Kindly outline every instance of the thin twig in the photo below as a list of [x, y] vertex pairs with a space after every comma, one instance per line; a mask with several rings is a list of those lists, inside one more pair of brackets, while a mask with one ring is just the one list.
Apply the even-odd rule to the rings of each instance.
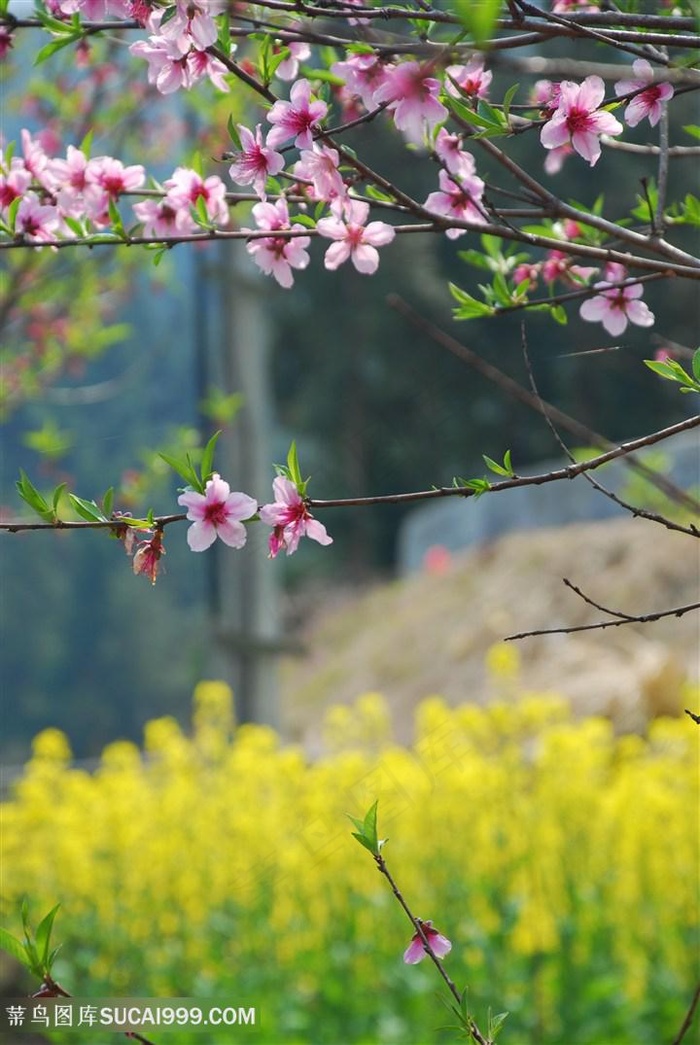
[[[674, 1039], [671, 1045], [679, 1045], [692, 1023], [695, 1011], [700, 999], [700, 984], [698, 984], [695, 991], [685, 1018], [677, 1035]], [[688, 712], [694, 720], [700, 724], [700, 716], [693, 715]]]
[[599, 607], [602, 611], [616, 616], [617, 619], [586, 625], [540, 629], [505, 636], [503, 641], [513, 641], [531, 637], [556, 634], [569, 634], [586, 631], [599, 630], [631, 624], [642, 624], [651, 623], [667, 617], [680, 617], [689, 612], [700, 609], [700, 602], [637, 616], [622, 614], [604, 607]]
[[[659, 524], [668, 529], [682, 529], [685, 533], [687, 530], [665, 516], [629, 503], [607, 488], [595, 478], [586, 472], [583, 476], [595, 490], [626, 511], [634, 517], [641, 517]], [[521, 336], [524, 360], [532, 390], [541, 406], [541, 411], [550, 430], [555, 440], [570, 461], [575, 462], [575, 457], [562, 439], [550, 416], [551, 407], [544, 403], [539, 393], [531, 363], [528, 350], [524, 324], [521, 324]], [[642, 461], [637, 463], [642, 466]]]
[[[540, 413], [546, 408], [550, 417], [559, 425], [577, 438], [606, 450], [614, 445], [607, 439], [548, 402], [540, 399], [498, 368], [482, 359], [476, 352], [461, 343], [421, 315], [400, 296], [392, 293], [388, 298], [388, 304], [399, 312], [432, 340], [443, 347], [519, 401]], [[636, 458], [626, 456], [622, 459], [626, 465], [642, 475], [673, 500], [694, 512], [700, 512], [700, 503], [692, 497]], [[675, 529], [698, 536], [698, 530], [693, 526], [686, 528], [674, 523], [669, 528]]]
[[638, 618], [616, 611], [611, 610], [596, 602], [584, 593], [583, 591], [567, 578], [563, 578], [563, 583], [582, 599], [582, 600], [596, 609], [621, 619], [629, 621], [636, 621]]
[[[410, 920], [421, 940], [428, 956], [432, 961], [457, 1003], [461, 1008], [462, 999], [459, 991], [440, 960], [435, 954], [419, 919], [413, 914], [389, 870], [383, 857], [379, 854], [373, 854], [379, 871], [387, 880], [395, 896]], [[469, 1016], [469, 1029], [473, 1039], [478, 1045], [491, 1045], [488, 1039], [483, 1036], [473, 1019]]]

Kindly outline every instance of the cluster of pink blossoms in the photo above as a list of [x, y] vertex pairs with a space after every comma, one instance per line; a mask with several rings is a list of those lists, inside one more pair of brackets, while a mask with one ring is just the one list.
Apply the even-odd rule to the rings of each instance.
[[193, 551], [201, 552], [210, 547], [218, 537], [230, 547], [242, 548], [246, 541], [246, 530], [243, 524], [258, 515], [262, 521], [273, 528], [269, 541], [270, 556], [274, 558], [282, 549], [289, 555], [297, 550], [301, 537], [306, 536], [325, 546], [333, 542], [323, 526], [311, 515], [295, 484], [288, 478], [279, 475], [273, 482], [275, 501], [258, 508], [257, 501], [242, 492], [231, 492], [229, 484], [215, 472], [206, 484], [204, 493], [188, 490], [179, 496], [178, 503], [187, 508], [187, 518], [192, 521], [187, 534], [188, 544]]
[[[37, 245], [76, 236], [76, 223], [87, 232], [91, 227], [98, 230], [109, 227], [112, 222], [111, 205], [116, 204], [125, 193], [133, 193], [143, 188], [147, 177], [141, 164], [127, 165], [109, 156], [87, 157], [83, 151], [69, 144], [64, 157], [49, 157], [39, 138], [34, 138], [26, 129], [21, 132], [22, 156], [13, 156], [9, 162], [0, 154], [0, 218], [9, 223], [12, 205], [18, 200], [12, 232]], [[193, 170], [179, 166], [164, 184], [165, 194], [161, 197], [149, 198], [134, 204], [133, 209], [136, 219], [144, 225], [144, 234], [165, 237], [193, 233], [198, 227], [193, 215], [199, 199], [203, 201], [207, 218], [213, 225], [226, 226], [229, 220], [225, 186], [217, 175], [204, 179]]]
[[396, 233], [390, 224], [379, 221], [367, 223], [369, 205], [350, 196], [341, 172], [339, 153], [315, 139], [328, 108], [324, 101], [314, 98], [309, 81], [302, 79], [293, 84], [289, 101], [277, 101], [266, 116], [272, 127], [264, 140], [260, 123], [253, 131], [239, 124], [238, 131], [241, 147], [229, 170], [232, 180], [242, 185], [252, 184], [261, 201], [252, 208], [257, 230], [243, 229], [248, 232], [263, 231], [278, 234], [251, 238], [246, 248], [264, 273], [271, 275], [285, 288], [293, 286], [293, 271], [306, 268], [310, 260], [306, 249], [311, 241], [303, 224], [291, 222], [287, 202], [283, 197], [272, 203], [266, 200], [267, 180], [283, 170], [286, 161], [278, 149], [291, 141], [300, 151], [300, 159], [294, 164], [294, 174], [310, 199], [330, 204], [331, 216], [319, 220], [316, 227], [320, 236], [336, 241], [326, 251], [324, 262], [326, 269], [333, 270], [349, 259], [359, 273], [374, 274], [380, 261], [376, 248], [392, 241]]
[[[213, 545], [218, 536], [229, 547], [240, 549], [245, 545], [247, 537], [246, 523], [258, 519], [272, 528], [268, 540], [269, 558], [274, 558], [283, 550], [288, 556], [297, 551], [301, 538], [305, 536], [324, 546], [333, 543], [324, 526], [311, 515], [304, 499], [293, 482], [285, 476], [279, 476], [273, 481], [274, 501], [260, 507], [255, 499], [242, 492], [231, 491], [230, 484], [214, 472], [205, 485], [204, 494], [187, 488], [178, 498], [178, 503], [187, 509], [186, 517], [192, 524], [187, 531], [187, 542], [192, 551], [203, 552]], [[123, 540], [127, 554], [133, 556], [133, 572], [147, 576], [155, 584], [165, 552], [162, 528], [144, 531], [125, 524], [119, 527], [118, 536]]]
[[76, 234], [65, 220], [88, 221], [99, 229], [110, 225], [110, 206], [124, 193], [140, 188], [146, 179], [142, 165], [125, 166], [120, 161], [107, 156], [100, 156], [89, 160], [81, 151], [69, 145], [65, 158], [50, 158], [38, 138], [33, 138], [27, 129], [21, 131], [22, 157], [13, 156], [9, 163], [0, 155], [0, 218], [9, 220], [9, 211], [15, 201], [20, 200], [14, 219], [14, 234], [23, 236], [31, 243], [49, 242], [59, 237], [70, 237]]
[[[129, 52], [148, 61], [148, 81], [164, 94], [170, 94], [181, 88], [189, 89], [206, 75], [220, 91], [229, 91], [225, 78], [227, 67], [206, 51], [217, 41], [218, 29], [214, 18], [226, 9], [226, 0], [176, 0], [174, 16], [164, 21], [164, 8], [148, 8], [145, 24], [151, 34], [147, 40], [139, 40], [130, 46]], [[85, 0], [75, 0], [81, 4]]]
[[[541, 144], [551, 152], [545, 167], [548, 173], [555, 173], [560, 169], [565, 156], [575, 151], [594, 166], [601, 156], [601, 136], [616, 136], [622, 133], [624, 127], [612, 114], [601, 107], [605, 93], [604, 81], [598, 76], [589, 76], [580, 85], [569, 81], [554, 83], [545, 80], [537, 82], [531, 96], [532, 103], [542, 109], [547, 119], [540, 135]], [[669, 84], [653, 82], [653, 69], [647, 60], [639, 59], [632, 64], [635, 80], [621, 80], [615, 86], [615, 93], [619, 97], [638, 92], [628, 101], [624, 114], [625, 123], [634, 128], [646, 117], [654, 127], [660, 118], [663, 104], [673, 96], [673, 87]]]
[[[611, 262], [605, 266], [605, 280], [592, 285], [599, 293], [585, 300], [580, 307], [579, 314], [586, 321], [601, 322], [608, 333], [616, 337], [625, 330], [629, 322], [643, 327], [652, 326], [655, 317], [646, 304], [640, 300], [644, 288], [638, 283], [628, 282], [628, 272], [622, 264]], [[562, 251], [550, 250], [542, 262], [520, 264], [514, 269], [513, 278], [516, 286], [527, 280], [533, 288], [541, 276], [549, 285], [559, 280], [570, 286], [579, 287], [587, 283], [598, 272], [598, 268], [576, 265], [570, 255]], [[581, 230], [577, 223], [568, 219], [553, 227], [553, 232], [565, 240], [574, 240], [581, 235]]]

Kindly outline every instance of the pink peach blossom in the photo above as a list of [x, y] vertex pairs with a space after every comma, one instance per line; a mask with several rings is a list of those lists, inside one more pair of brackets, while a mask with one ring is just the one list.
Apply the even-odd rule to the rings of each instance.
[[388, 70], [384, 82], [374, 93], [373, 100], [376, 105], [387, 101], [389, 110], [393, 112], [394, 123], [410, 142], [421, 146], [424, 142], [426, 134], [430, 132], [449, 115], [446, 107], [439, 101], [440, 81], [431, 76], [427, 67], [415, 61], [405, 61]]
[[343, 79], [347, 89], [351, 94], [360, 98], [364, 106], [368, 110], [375, 108], [378, 103], [375, 99], [376, 92], [386, 83], [388, 75], [394, 67], [382, 61], [374, 54], [348, 54], [345, 60], [334, 63], [331, 67], [331, 72]]
[[190, 234], [196, 231], [197, 227], [191, 216], [189, 206], [176, 203], [168, 196], [162, 199], [147, 199], [133, 204], [134, 213], [138, 221], [143, 223], [143, 235], [158, 237], [176, 237]]
[[339, 169], [339, 153], [334, 149], [314, 142], [312, 150], [302, 150], [300, 159], [294, 166], [294, 175], [304, 181], [312, 182], [314, 198], [330, 203], [335, 199], [346, 195], [347, 191], [345, 183]]
[[[417, 919], [434, 955], [439, 958], [445, 957], [452, 950], [452, 943], [434, 927], [432, 921]], [[421, 961], [428, 953], [420, 933], [416, 931], [412, 938], [410, 943], [403, 956], [404, 963], [415, 964]]]
[[655, 126], [660, 119], [664, 104], [674, 95], [674, 89], [669, 83], [653, 83], [653, 70], [649, 62], [644, 59], [638, 59], [633, 64], [632, 68], [636, 79], [619, 81], [615, 86], [615, 92], [618, 96], [627, 94], [642, 88], [647, 88], [630, 100], [626, 107], [624, 115], [625, 122], [631, 127], [637, 126], [644, 118], [648, 118], [651, 126]]
[[449, 173], [461, 177], [473, 176], [476, 170], [474, 158], [471, 153], [463, 150], [461, 136], [457, 134], [451, 134], [443, 127], [439, 129], [434, 144], [434, 151]]
[[390, 243], [395, 238], [395, 232], [392, 226], [378, 220], [365, 224], [369, 215], [369, 203], [357, 200], [347, 199], [334, 203], [331, 208], [333, 216], [320, 219], [317, 223], [317, 229], [321, 236], [327, 237], [336, 241], [326, 251], [324, 263], [326, 269], [335, 270], [349, 258], [358, 272], [364, 274], [373, 274], [378, 269], [379, 257], [376, 247]]
[[273, 482], [275, 501], [260, 508], [260, 520], [274, 528], [269, 538], [269, 554], [272, 559], [283, 549], [290, 556], [297, 550], [301, 537], [306, 536], [325, 546], [332, 544], [332, 539], [327, 533], [325, 527], [312, 516], [293, 482], [286, 477], [278, 476]]
[[[157, 576], [161, 568], [160, 560], [165, 554], [162, 531], [157, 530], [153, 536], [148, 540], [139, 541], [133, 555], [132, 567], [135, 575], [143, 574], [151, 580], [153, 586], [156, 582]], [[127, 533], [125, 537], [125, 549], [128, 540], [132, 547], [127, 549], [127, 554], [131, 553], [135, 536], [131, 527], [127, 527]]]
[[589, 322], [601, 322], [608, 333], [615, 337], [621, 334], [630, 322], [643, 327], [653, 326], [655, 317], [646, 304], [639, 300], [644, 290], [640, 283], [623, 286], [614, 286], [610, 284], [623, 281], [627, 275], [623, 265], [614, 263], [607, 266], [605, 274], [607, 279], [594, 285], [599, 293], [583, 302], [579, 311], [580, 317]]
[[289, 102], [277, 100], [267, 115], [268, 121], [274, 125], [267, 137], [267, 144], [274, 148], [292, 139], [298, 148], [311, 149], [313, 141], [312, 132], [318, 129], [327, 112], [327, 104], [320, 100], [312, 99], [310, 83], [305, 78], [295, 82], [291, 89]]
[[[258, 237], [251, 240], [246, 244], [246, 249], [260, 269], [267, 275], [272, 275], [280, 285], [288, 289], [294, 284], [292, 269], [305, 269], [309, 263], [310, 257], [306, 250], [310, 242], [309, 236], [286, 237], [273, 235], [269, 237]], [[303, 226], [290, 224], [286, 199], [279, 199], [274, 203], [262, 202], [254, 206], [252, 210], [258, 229], [268, 230], [272, 232], [297, 228], [301, 230]], [[243, 229], [245, 233], [251, 229]]]
[[605, 94], [604, 82], [600, 77], [592, 75], [586, 78], [581, 85], [565, 80], [559, 85], [560, 91], [559, 105], [551, 119], [543, 127], [540, 136], [541, 143], [547, 149], [555, 149], [570, 143], [576, 151], [593, 166], [601, 155], [600, 135], [618, 135], [624, 129], [611, 113], [599, 109]]
[[204, 179], [194, 170], [179, 166], [164, 183], [170, 201], [177, 206], [195, 206], [200, 197], [204, 202], [209, 220], [220, 226], [227, 225], [230, 219], [226, 198], [225, 187], [219, 175], [213, 175]]
[[[279, 79], [286, 82], [295, 80], [298, 75], [299, 69], [299, 63], [306, 61], [311, 57], [311, 49], [308, 43], [304, 41], [290, 41], [283, 46], [290, 53], [279, 64], [275, 71], [275, 76]], [[275, 52], [279, 49], [275, 47]]]
[[266, 200], [266, 184], [268, 177], [274, 176], [284, 169], [284, 156], [263, 144], [261, 125], [257, 125], [254, 133], [240, 123], [237, 127], [242, 150], [236, 154], [235, 160], [229, 169], [229, 175], [234, 182], [242, 185], [251, 184], [261, 200]]
[[15, 234], [24, 236], [29, 242], [36, 243], [49, 242], [55, 239], [59, 231], [60, 217], [55, 206], [42, 204], [37, 194], [33, 192], [27, 192], [22, 198], [19, 204], [15, 219]]
[[[435, 214], [473, 223], [483, 224], [486, 220], [478, 205], [484, 192], [484, 182], [476, 176], [453, 178], [444, 170], [440, 170], [439, 175], [440, 191], [429, 194], [424, 204], [425, 209]], [[465, 234], [466, 230], [459, 228], [447, 228], [446, 233], [448, 238], [455, 239]]]
[[467, 65], [458, 65], [448, 66], [445, 71], [445, 90], [454, 97], [459, 98], [465, 95], [473, 99], [486, 98], [493, 73], [484, 69], [484, 61], [481, 56], [477, 55], [470, 59]]
[[187, 531], [187, 540], [191, 550], [199, 552], [208, 549], [219, 536], [226, 545], [236, 548], [243, 548], [247, 535], [243, 521], [251, 518], [257, 511], [257, 502], [246, 494], [239, 492], [231, 492], [229, 484], [215, 472], [206, 484], [204, 494], [189, 490], [178, 496], [178, 503], [187, 508], [187, 519], [194, 521]]

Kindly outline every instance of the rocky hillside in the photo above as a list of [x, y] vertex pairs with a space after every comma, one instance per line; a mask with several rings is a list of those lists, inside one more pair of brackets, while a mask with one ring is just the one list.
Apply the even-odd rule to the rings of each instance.
[[[565, 576], [596, 602], [626, 614], [641, 615], [698, 601], [700, 558], [697, 541], [648, 522], [630, 519], [510, 535], [457, 556], [437, 556], [428, 571], [356, 594], [318, 601], [303, 636], [305, 655], [286, 659], [282, 666], [282, 702], [285, 734], [318, 750], [323, 709], [332, 704], [353, 702], [363, 692], [380, 691], [390, 704], [398, 740], [411, 739], [414, 706], [427, 695], [441, 694], [451, 703], [515, 698], [524, 691], [564, 693], [581, 714], [600, 713], [611, 717], [621, 731], [643, 729], [650, 716], [678, 712], [699, 702], [687, 683], [698, 681], [700, 638], [698, 613], [595, 631], [534, 637], [511, 643], [489, 656], [502, 656], [504, 672], [488, 671], [485, 654], [508, 634], [544, 628], [569, 627], [608, 619], [563, 584]], [[519, 658], [518, 679], [508, 678], [508, 671]], [[517, 653], [509, 659], [502, 649]]]

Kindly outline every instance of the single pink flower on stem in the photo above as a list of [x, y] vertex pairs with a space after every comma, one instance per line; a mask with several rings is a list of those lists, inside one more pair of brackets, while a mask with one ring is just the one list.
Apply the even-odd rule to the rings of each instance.
[[195, 206], [200, 198], [204, 201], [206, 212], [209, 220], [218, 225], [227, 225], [230, 219], [224, 184], [218, 175], [213, 175], [204, 179], [193, 169], [178, 167], [170, 178], [164, 182], [168, 198], [174, 206]]
[[544, 79], [536, 81], [530, 93], [530, 103], [547, 113], [552, 113], [558, 108], [560, 99], [559, 83]]
[[541, 266], [542, 275], [545, 281], [549, 283], [559, 280], [575, 285], [579, 285], [592, 277], [598, 270], [594, 267], [580, 266], [573, 263], [572, 257], [564, 252], [556, 250], [550, 250]]
[[[608, 280], [594, 284], [595, 288], [600, 291], [597, 295], [584, 301], [580, 308], [579, 313], [584, 320], [592, 322], [601, 322], [608, 333], [615, 337], [621, 334], [630, 322], [643, 327], [653, 326], [655, 317], [646, 304], [639, 300], [644, 290], [640, 283], [624, 286], [612, 286]], [[626, 270], [621, 264], [613, 263], [606, 267], [606, 275], [611, 282], [622, 282], [626, 276]]]
[[324, 262], [325, 268], [333, 271], [350, 258], [358, 273], [369, 274], [376, 272], [379, 262], [379, 254], [375, 247], [389, 244], [395, 237], [395, 231], [391, 225], [380, 221], [375, 221], [365, 224], [369, 215], [369, 204], [358, 200], [347, 199], [343, 201], [339, 200], [331, 206], [333, 216], [320, 219], [317, 223], [317, 229], [320, 235], [335, 240], [326, 252]]
[[568, 156], [572, 155], [575, 152], [570, 144], [566, 144], [562, 146], [550, 149], [548, 152], [544, 162], [544, 169], [547, 174], [552, 175], [559, 173], [563, 167], [564, 163]]
[[4, 60], [12, 48], [14, 43], [11, 31], [5, 26], [0, 26], [0, 61]]
[[610, 113], [599, 109], [605, 94], [604, 82], [600, 77], [593, 75], [586, 78], [580, 85], [570, 81], [563, 81], [559, 86], [560, 93], [559, 104], [553, 116], [543, 127], [540, 136], [541, 144], [547, 149], [555, 149], [570, 143], [576, 151], [593, 166], [601, 155], [600, 136], [605, 135], [619, 135], [623, 130], [622, 124]]
[[234, 162], [229, 169], [230, 178], [238, 184], [244, 185], [252, 183], [254, 190], [262, 201], [266, 199], [266, 184], [268, 177], [274, 176], [284, 169], [285, 163], [284, 156], [263, 144], [261, 125], [257, 125], [254, 133], [243, 125], [238, 124], [237, 128], [242, 150], [236, 154]]
[[31, 243], [51, 242], [58, 236], [60, 223], [60, 216], [55, 206], [43, 205], [35, 192], [28, 192], [21, 200], [16, 214], [14, 230], [15, 235], [21, 235]]
[[212, 17], [220, 14], [224, 7], [219, 0], [209, 0], [205, 3], [188, 0], [176, 0], [176, 10], [174, 16], [159, 26], [158, 35], [170, 43], [174, 44], [181, 54], [187, 53], [191, 45], [200, 52], [217, 42], [218, 28]]
[[445, 71], [445, 88], [448, 94], [456, 98], [466, 95], [473, 99], [483, 99], [487, 97], [488, 89], [492, 79], [492, 72], [484, 69], [484, 60], [482, 56], [476, 55], [470, 59], [467, 65], [456, 65], [447, 67]]
[[279, 79], [287, 82], [295, 80], [299, 71], [299, 63], [306, 61], [311, 57], [311, 49], [308, 43], [304, 41], [288, 41], [283, 48], [281, 44], [273, 46], [273, 53], [277, 54], [283, 49], [288, 51], [288, 55], [280, 62], [275, 71], [275, 76]]
[[187, 54], [182, 55], [174, 44], [156, 35], [151, 35], [148, 40], [139, 40], [129, 46], [129, 50], [133, 55], [143, 58], [148, 62], [148, 82], [156, 87], [160, 93], [165, 95], [176, 92], [180, 87], [189, 89], [193, 82], [192, 71], [188, 62]]
[[330, 71], [344, 80], [347, 90], [351, 95], [359, 97], [367, 111], [375, 108], [377, 104], [374, 97], [379, 88], [385, 83], [389, 72], [393, 67], [382, 61], [374, 54], [348, 54], [344, 60], [334, 63]]
[[291, 480], [278, 475], [272, 483], [276, 502], [260, 507], [260, 520], [274, 528], [269, 538], [269, 556], [274, 559], [281, 550], [285, 550], [287, 555], [291, 555], [297, 550], [301, 537], [306, 536], [325, 546], [332, 544], [332, 539], [327, 533], [325, 527], [310, 514], [304, 500]]
[[311, 149], [313, 141], [312, 132], [319, 129], [321, 122], [326, 115], [328, 107], [324, 101], [312, 99], [311, 86], [308, 80], [302, 79], [295, 82], [291, 89], [289, 102], [277, 100], [267, 115], [268, 120], [274, 126], [267, 136], [267, 144], [273, 148], [283, 144], [293, 138], [296, 146], [303, 149]]
[[[165, 553], [163, 545], [163, 534], [161, 530], [157, 530], [150, 540], [139, 541], [133, 556], [132, 566], [134, 574], [138, 575], [142, 574], [148, 576], [154, 586], [161, 567], [160, 560]], [[127, 547], [127, 554], [131, 553]], [[125, 537], [125, 548], [127, 539]]]
[[414, 61], [405, 61], [388, 70], [384, 82], [375, 92], [373, 98], [375, 104], [386, 102], [393, 113], [395, 125], [411, 143], [424, 145], [425, 136], [447, 117], [449, 110], [439, 101], [440, 81], [430, 75], [429, 67]]
[[197, 552], [204, 551], [212, 545], [218, 536], [230, 547], [242, 548], [246, 542], [247, 534], [243, 521], [251, 518], [258, 510], [257, 502], [246, 494], [239, 492], [231, 492], [229, 484], [215, 472], [206, 484], [204, 494], [189, 490], [178, 496], [178, 503], [187, 508], [187, 518], [193, 522], [187, 533], [187, 539], [190, 549]]
[[[438, 958], [444, 958], [452, 949], [452, 943], [434, 927], [432, 921], [428, 920], [417, 919], [434, 955]], [[415, 964], [421, 961], [428, 953], [420, 934], [417, 930], [403, 956], [404, 963]]]
[[139, 222], [143, 223], [143, 236], [162, 236], [168, 238], [192, 234], [197, 230], [197, 226], [191, 217], [189, 205], [177, 204], [167, 196], [162, 199], [147, 199], [133, 204], [134, 213]]
[[513, 280], [516, 287], [527, 279], [529, 282], [529, 289], [535, 289], [541, 270], [541, 263], [521, 263], [514, 269], [513, 276]]
[[[478, 205], [483, 195], [484, 182], [476, 176], [453, 178], [444, 170], [440, 170], [439, 177], [440, 191], [429, 194], [424, 204], [425, 209], [432, 213], [461, 221], [484, 224], [485, 217]], [[466, 230], [459, 228], [448, 228], [445, 233], [448, 238], [455, 239], [465, 234]]]
[[346, 196], [347, 190], [345, 183], [339, 169], [339, 153], [334, 149], [314, 143], [312, 150], [302, 150], [300, 160], [294, 165], [294, 175], [301, 180], [311, 182], [313, 186], [313, 198], [330, 203], [337, 198]]
[[[280, 285], [287, 289], [294, 284], [292, 269], [305, 269], [309, 263], [310, 257], [305, 248], [310, 244], [310, 237], [306, 235], [290, 237], [273, 235], [269, 237], [257, 237], [249, 241], [246, 245], [247, 252], [252, 255], [256, 264], [267, 275], [272, 275]], [[267, 230], [271, 232], [295, 229], [303, 230], [303, 226], [290, 224], [286, 200], [282, 198], [273, 203], [263, 202], [256, 204], [252, 210], [258, 229]], [[250, 233], [250, 228], [241, 230]]]
[[473, 176], [476, 170], [474, 158], [471, 153], [464, 151], [462, 145], [462, 137], [458, 134], [450, 134], [443, 126], [438, 132], [433, 146], [435, 153], [448, 172], [459, 177]]
[[617, 96], [625, 95], [642, 88], [646, 88], [630, 100], [626, 107], [624, 115], [625, 122], [631, 127], [636, 127], [644, 118], [648, 118], [651, 126], [655, 126], [660, 119], [664, 104], [674, 95], [674, 89], [669, 83], [653, 83], [653, 69], [649, 62], [644, 59], [638, 59], [633, 63], [632, 68], [636, 79], [619, 81], [615, 86], [615, 92]]

